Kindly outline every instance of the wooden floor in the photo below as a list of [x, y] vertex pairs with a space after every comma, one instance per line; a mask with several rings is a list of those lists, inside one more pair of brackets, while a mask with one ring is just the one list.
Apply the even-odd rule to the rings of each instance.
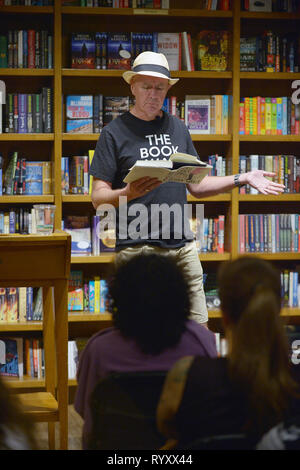
[[[68, 422], [69, 431], [68, 450], [82, 450], [82, 444], [81, 446], [82, 438], [82, 429], [83, 421], [76, 411], [74, 409], [73, 405], [69, 405], [69, 424]], [[48, 427], [47, 423], [36, 423], [36, 434], [38, 446], [38, 449], [43, 450], [48, 450]], [[59, 449], [59, 426], [56, 422], [56, 449]]]

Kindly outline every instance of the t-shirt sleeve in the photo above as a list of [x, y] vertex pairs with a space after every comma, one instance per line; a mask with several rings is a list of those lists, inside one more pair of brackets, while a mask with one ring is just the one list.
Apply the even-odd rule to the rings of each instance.
[[109, 130], [104, 127], [98, 140], [95, 150], [93, 159], [90, 167], [89, 174], [99, 179], [112, 183], [115, 177], [117, 170], [117, 151], [115, 142], [113, 137]]

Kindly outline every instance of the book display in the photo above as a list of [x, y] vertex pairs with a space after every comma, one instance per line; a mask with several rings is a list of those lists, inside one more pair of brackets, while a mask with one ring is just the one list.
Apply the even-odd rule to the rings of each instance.
[[[299, 221], [299, 175], [300, 108], [296, 83], [300, 78], [299, 35], [300, 11], [254, 11], [244, 9], [244, 2], [228, 1], [209, 2], [218, 8], [205, 8], [205, 2], [172, 0], [167, 7], [141, 7], [142, 2], [135, 6], [114, 8], [93, 3], [83, 7], [83, 2], [55, 0], [38, 5], [9, 5], [0, 1], [0, 80], [5, 83], [7, 97], [0, 140], [3, 187], [0, 197], [0, 232], [2, 215], [9, 221], [9, 212], [29, 214], [34, 203], [56, 204], [55, 229], [67, 228], [72, 237], [71, 270], [75, 272], [70, 291], [69, 340], [88, 336], [111, 323], [111, 316], [105, 307], [101, 307], [101, 286], [105, 290], [112, 271], [114, 256], [114, 236], [110, 232], [106, 240], [97, 240], [96, 233], [98, 220], [91, 202], [91, 183], [88, 170], [102, 127], [131, 106], [130, 89], [121, 76], [129, 67], [143, 44], [149, 48], [157, 37], [159, 47], [172, 60], [171, 76], [181, 80], [169, 90], [166, 107], [187, 124], [200, 159], [210, 166], [210, 175], [236, 174], [256, 167], [277, 172], [278, 182], [284, 181], [287, 190], [279, 196], [256, 194], [246, 187], [198, 200], [188, 194], [188, 201], [194, 208], [198, 203], [204, 205], [205, 219], [201, 232], [205, 244], [198, 249], [204, 272], [214, 274], [221, 262], [238, 257], [239, 253], [260, 256], [272, 261], [283, 272], [298, 273], [300, 264]], [[300, 318], [300, 299], [296, 297], [298, 276], [288, 280], [293, 287], [292, 301], [287, 301], [282, 310], [284, 316], [290, 323]], [[16, 330], [22, 328], [20, 321], [8, 323], [0, 321], [0, 336], [15, 337]], [[212, 307], [209, 311], [210, 324], [216, 331], [219, 327], [220, 311]], [[41, 32], [34, 36], [41, 39], [31, 52], [27, 51], [29, 31]], [[29, 389], [42, 384], [38, 378], [30, 378]], [[16, 376], [13, 381], [16, 388], [26, 387]], [[26, 322], [26, 330], [38, 328], [31, 322]], [[23, 31], [12, 35], [13, 43], [8, 41], [13, 31]], [[68, 384], [77, 385], [74, 378]]]

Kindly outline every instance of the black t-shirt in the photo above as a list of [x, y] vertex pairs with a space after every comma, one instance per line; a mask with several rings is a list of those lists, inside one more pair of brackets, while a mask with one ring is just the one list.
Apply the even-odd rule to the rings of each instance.
[[[188, 130], [182, 121], [176, 117], [163, 112], [163, 117], [150, 121], [145, 121], [137, 118], [128, 111], [104, 127], [98, 140], [90, 170], [90, 174], [112, 184], [112, 189], [119, 189], [126, 185], [123, 181], [129, 170], [137, 160], [159, 160], [168, 159], [172, 153], [179, 152], [188, 153], [198, 156]], [[132, 245], [148, 243], [166, 248], [178, 248], [194, 238], [190, 229], [186, 185], [181, 183], [164, 183], [144, 196], [133, 200], [122, 206], [116, 212], [116, 250]]]

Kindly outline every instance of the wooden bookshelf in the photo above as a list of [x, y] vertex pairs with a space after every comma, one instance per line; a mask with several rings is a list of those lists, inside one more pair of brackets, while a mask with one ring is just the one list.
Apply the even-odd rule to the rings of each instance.
[[[41, 202], [56, 204], [55, 229], [60, 229], [63, 215], [74, 213], [79, 214], [94, 214], [89, 195], [61, 195], [61, 157], [67, 155], [82, 154], [95, 147], [99, 134], [74, 135], [65, 132], [62, 96], [68, 94], [101, 93], [121, 96], [129, 93], [129, 89], [122, 78], [123, 70], [90, 70], [70, 69], [70, 35], [72, 31], [93, 32], [99, 30], [110, 31], [190, 31], [193, 37], [202, 29], [229, 29], [232, 34], [230, 68], [227, 72], [172, 71], [171, 76], [180, 78], [173, 91], [182, 100], [186, 94], [228, 94], [233, 95], [230, 133], [226, 135], [191, 135], [200, 157], [216, 153], [223, 155], [231, 164], [231, 173], [239, 173], [239, 155], [244, 153], [287, 154], [298, 154], [300, 135], [239, 135], [239, 99], [246, 94], [249, 85], [253, 93], [262, 96], [280, 96], [281, 90], [290, 89], [291, 81], [300, 79], [300, 73], [240, 72], [240, 36], [254, 34], [264, 28], [286, 32], [291, 27], [298, 31], [300, 24], [300, 13], [261, 13], [240, 11], [240, 1], [232, 1], [232, 11], [209, 11], [199, 9], [197, 0], [172, 0], [170, 10], [127, 9], [68, 7], [62, 7], [60, 0], [54, 0], [54, 7], [1, 6], [0, 25], [3, 31], [10, 29], [48, 28], [54, 33], [54, 69], [0, 69], [0, 79], [5, 81], [8, 92], [34, 92], [43, 86], [51, 86], [54, 93], [54, 131], [49, 134], [0, 134], [1, 150], [5, 158], [14, 149], [38, 159], [47, 155], [53, 164], [53, 194], [49, 196], [0, 196], [0, 207]], [[198, 256], [203, 264], [204, 271], [217, 268], [218, 264], [238, 257], [238, 217], [242, 206], [249, 213], [259, 213], [261, 209], [280, 203], [288, 211], [294, 210], [300, 199], [300, 194], [287, 194], [272, 196], [241, 194], [236, 189], [231, 192], [198, 200], [189, 195], [188, 200], [190, 204], [205, 203], [205, 213], [218, 215], [222, 211], [226, 217], [225, 245], [228, 249], [224, 254], [212, 253], [202, 253]], [[107, 253], [100, 256], [73, 256], [70, 261], [73, 269], [82, 269], [86, 276], [106, 275], [114, 261], [114, 253]], [[110, 315], [80, 314], [69, 314], [69, 328], [78, 334], [88, 324], [96, 330], [111, 321]], [[300, 262], [300, 253], [257, 253], [253, 255], [267, 259], [280, 266], [292, 267]], [[21, 332], [42, 331], [42, 324], [31, 323], [14, 325], [0, 324], [0, 331], [4, 333], [11, 331]], [[42, 382], [25, 378], [21, 382], [11, 381], [11, 388], [39, 388]], [[300, 309], [283, 309], [283, 315], [293, 319], [300, 317]], [[219, 320], [219, 311], [209, 311], [209, 318]]]

